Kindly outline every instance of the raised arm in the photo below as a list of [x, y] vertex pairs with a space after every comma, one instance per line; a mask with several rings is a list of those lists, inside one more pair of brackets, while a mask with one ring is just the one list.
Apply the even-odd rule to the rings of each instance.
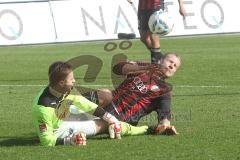
[[133, 72], [139, 72], [137, 71], [147, 70], [149, 68], [150, 64], [151, 63], [145, 62], [138, 62], [131, 61], [127, 62], [121, 62], [117, 64], [113, 67], [113, 72], [118, 75], [126, 75]]
[[182, 0], [178, 0], [179, 6], [179, 12], [184, 18], [186, 15], [186, 13]]

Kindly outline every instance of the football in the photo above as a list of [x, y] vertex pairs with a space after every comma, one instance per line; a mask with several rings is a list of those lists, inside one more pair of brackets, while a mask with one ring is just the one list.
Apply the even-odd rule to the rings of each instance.
[[168, 12], [167, 12], [160, 10], [161, 11], [157, 11], [152, 14], [149, 19], [148, 26], [149, 24], [149, 28], [152, 33], [155, 33], [161, 36], [163, 36], [169, 34], [172, 30], [174, 25], [172, 17], [169, 16]]

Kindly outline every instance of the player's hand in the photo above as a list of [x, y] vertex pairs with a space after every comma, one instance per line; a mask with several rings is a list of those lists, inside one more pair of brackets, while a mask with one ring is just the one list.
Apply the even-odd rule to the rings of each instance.
[[86, 135], [85, 133], [77, 133], [73, 135], [73, 144], [80, 145], [86, 145], [86, 140], [87, 142]]
[[153, 134], [168, 135], [175, 135], [180, 134], [175, 130], [177, 129], [173, 126], [169, 125], [159, 125], [156, 127], [152, 127], [154, 126], [149, 127], [148, 132], [148, 134]]
[[182, 7], [180, 7], [179, 12], [181, 16], [183, 16], [184, 19], [187, 15], [187, 14], [184, 8]]
[[111, 139], [121, 139], [121, 124], [119, 120], [114, 116], [111, 114], [107, 112], [106, 112], [103, 117], [103, 121], [104, 119], [107, 123], [108, 121], [109, 126], [108, 131], [109, 129], [109, 134]]
[[168, 135], [176, 135], [179, 133], [177, 132], [175, 127], [170, 125], [160, 125], [155, 129], [157, 130], [155, 130], [157, 134]]
[[70, 136], [65, 138], [64, 143], [66, 145], [75, 145], [79, 146], [86, 145], [86, 140], [87, 142], [86, 135], [86, 134], [82, 132], [78, 132], [80, 133], [74, 133]]
[[121, 124], [119, 123], [112, 123], [111, 125], [110, 123], [108, 130], [109, 130], [109, 134], [111, 139], [121, 139]]
[[133, 3], [132, 0], [127, 0], [131, 5]]
[[74, 133], [71, 138], [71, 145], [78, 145], [78, 146], [82, 145], [86, 145], [86, 134], [82, 132], [78, 133]]
[[107, 123], [108, 121], [109, 126], [108, 131], [109, 129], [109, 134], [111, 139], [121, 139], [121, 125], [119, 120], [117, 119], [116, 118], [116, 117], [107, 112], [106, 112], [103, 117], [103, 121], [104, 119]]

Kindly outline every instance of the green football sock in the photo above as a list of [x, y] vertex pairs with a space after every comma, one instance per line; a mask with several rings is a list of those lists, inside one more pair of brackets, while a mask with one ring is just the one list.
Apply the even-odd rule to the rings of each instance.
[[121, 122], [121, 130], [122, 128], [121, 134], [122, 136], [131, 135], [141, 135], [146, 134], [148, 127], [149, 126], [144, 126], [136, 127], [129, 124], [125, 122]]

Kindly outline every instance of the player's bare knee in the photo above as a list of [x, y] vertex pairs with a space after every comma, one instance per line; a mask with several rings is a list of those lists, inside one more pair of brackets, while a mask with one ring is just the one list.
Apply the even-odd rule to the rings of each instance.
[[102, 107], [104, 107], [111, 103], [112, 99], [112, 94], [111, 90], [107, 89], [100, 89], [98, 92], [99, 105]]
[[152, 47], [155, 48], [160, 48], [160, 42], [158, 37], [154, 36], [151, 37], [152, 41]]

